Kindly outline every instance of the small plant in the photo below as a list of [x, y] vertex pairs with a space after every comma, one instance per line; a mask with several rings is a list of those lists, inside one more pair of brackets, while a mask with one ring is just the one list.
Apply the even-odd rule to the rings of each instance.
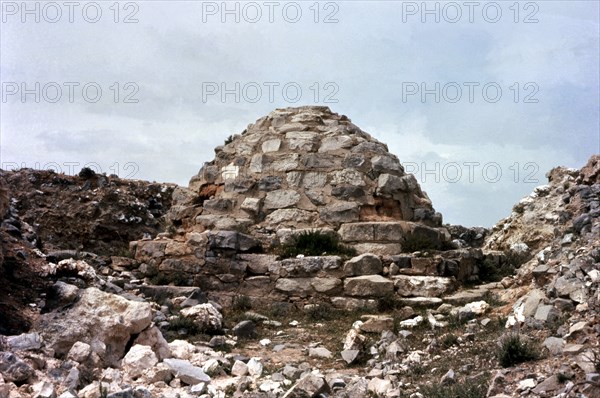
[[523, 214], [525, 209], [525, 208], [524, 204], [520, 203], [518, 203], [514, 205], [512, 211], [518, 214]]
[[234, 396], [237, 390], [237, 388], [236, 384], [229, 384], [225, 389], [224, 394], [225, 392], [225, 396]]
[[102, 382], [99, 382], [99, 392], [100, 398], [106, 398], [108, 395], [108, 389], [105, 387], [104, 387]]
[[386, 294], [379, 298], [378, 303], [378, 311], [381, 312], [388, 312], [392, 311], [396, 309], [398, 305], [398, 302], [393, 292], [387, 292]]
[[442, 337], [440, 342], [442, 347], [445, 349], [447, 349], [453, 346], [458, 345], [459, 341], [458, 342], [458, 337], [452, 333], [448, 333]]
[[539, 349], [531, 343], [525, 340], [522, 336], [517, 333], [512, 333], [501, 340], [501, 345], [497, 353], [497, 355], [499, 362], [502, 367], [509, 367], [514, 365], [532, 360], [538, 359], [540, 355], [539, 353]]
[[509, 250], [505, 252], [505, 266], [511, 266], [515, 269], [519, 268], [523, 264], [527, 262], [531, 257], [530, 253], [512, 250]]
[[411, 366], [410, 370], [412, 374], [418, 376], [422, 375], [426, 373], [426, 369], [425, 368], [422, 364], [418, 363], [420, 364], [415, 364]]
[[233, 135], [230, 135], [225, 139], [224, 144], [225, 145], [227, 145], [233, 142], [234, 138]]
[[486, 291], [482, 297], [482, 299], [492, 307], [497, 307], [501, 306], [505, 304], [504, 302], [500, 300], [498, 294], [494, 293], [490, 291]]
[[467, 319], [463, 317], [464, 318], [459, 317], [458, 313], [454, 314], [450, 314], [447, 318], [448, 324], [448, 328], [451, 330], [457, 330], [463, 328], [466, 323], [467, 323]]
[[336, 318], [337, 312], [331, 305], [324, 303], [313, 305], [305, 312], [308, 318], [313, 321], [318, 321], [331, 320]]
[[269, 314], [271, 318], [279, 318], [287, 316], [290, 312], [290, 309], [288, 305], [285, 305], [288, 303], [272, 303], [269, 308], [268, 314]]
[[195, 320], [185, 317], [179, 316], [169, 321], [169, 330], [177, 332], [181, 330], [185, 330], [188, 335], [195, 335], [201, 333], [202, 331], [194, 321]]
[[596, 372], [600, 373], [600, 349], [594, 349], [596, 350], [592, 350], [590, 354], [585, 354], [585, 358], [593, 364]]
[[336, 235], [320, 232], [322, 231], [306, 231], [294, 236], [288, 244], [279, 246], [277, 250], [282, 258], [291, 258], [301, 254], [307, 256], [338, 255], [349, 257], [356, 255], [356, 249], [340, 244]]
[[501, 280], [501, 276], [498, 268], [494, 262], [490, 259], [486, 259], [478, 265], [478, 271], [479, 269], [478, 276], [481, 282], [497, 282]]
[[78, 175], [79, 175], [80, 178], [85, 179], [90, 179], [96, 176], [96, 175], [95, 171], [90, 168], [86, 167], [82, 168]]
[[568, 381], [573, 379], [573, 375], [566, 374], [561, 372], [560, 371], [557, 375], [557, 381], [561, 384], [563, 384], [567, 382]]
[[121, 248], [117, 250], [115, 255], [119, 257], [134, 258], [134, 256], [132, 252], [127, 248]]
[[186, 286], [188, 283], [188, 278], [182, 273], [173, 273], [171, 274], [159, 273], [149, 279], [152, 285], [168, 285], [172, 284], [176, 286]]
[[434, 250], [438, 249], [435, 243], [431, 239], [426, 236], [419, 234], [414, 234], [414, 233], [405, 237], [404, 241], [402, 244], [402, 251], [406, 253], [412, 253], [418, 251], [423, 251]]
[[250, 297], [249, 297], [245, 295], [237, 295], [233, 297], [231, 309], [238, 311], [244, 311], [248, 310], [252, 308]]
[[463, 380], [451, 385], [435, 384], [427, 386], [422, 386], [420, 391], [425, 398], [486, 398], [488, 386], [487, 378], [481, 377], [474, 380]]

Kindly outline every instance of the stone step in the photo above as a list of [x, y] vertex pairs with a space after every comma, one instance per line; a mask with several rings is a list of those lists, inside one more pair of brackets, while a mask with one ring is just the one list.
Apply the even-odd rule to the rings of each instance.
[[455, 291], [458, 285], [455, 279], [451, 277], [425, 276], [416, 276], [401, 275], [392, 277], [397, 296], [405, 297], [441, 297], [444, 295]]
[[434, 297], [410, 297], [406, 298], [401, 298], [397, 300], [400, 305], [414, 307], [437, 307], [443, 303], [442, 298]]
[[411, 223], [404, 221], [395, 221], [391, 222], [370, 222], [348, 223], [342, 225], [338, 231], [340, 237], [343, 242], [384, 242], [398, 243], [402, 241], [405, 235], [411, 231]]
[[444, 302], [449, 304], [456, 305], [464, 305], [471, 302], [483, 300], [489, 290], [485, 289], [468, 289], [459, 291], [451, 295], [444, 297]]

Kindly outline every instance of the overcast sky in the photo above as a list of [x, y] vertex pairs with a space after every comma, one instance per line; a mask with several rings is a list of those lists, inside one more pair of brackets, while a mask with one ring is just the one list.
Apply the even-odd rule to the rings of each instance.
[[2, 2], [0, 79], [3, 85], [0, 121], [2, 169], [13, 169], [16, 165], [37, 168], [54, 167], [73, 175], [87, 164], [109, 174], [185, 185], [204, 163], [214, 157], [213, 148], [275, 108], [319, 103], [351, 118], [354, 123], [390, 147], [409, 171], [413, 172], [447, 223], [490, 226], [510, 214], [512, 205], [538, 185], [546, 184], [545, 172], [555, 166], [581, 167], [592, 154], [600, 152], [599, 111], [599, 1], [541, 1], [455, 2], [364, 1], [236, 2], [177, 1], [91, 2]]

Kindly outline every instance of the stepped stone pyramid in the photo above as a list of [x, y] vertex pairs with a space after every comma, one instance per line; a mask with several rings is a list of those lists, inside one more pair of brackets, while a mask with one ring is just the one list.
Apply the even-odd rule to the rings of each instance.
[[[173, 203], [168, 216], [174, 228], [154, 238], [131, 242], [130, 248], [140, 266], [139, 277], [171, 279], [201, 288], [212, 299], [228, 307], [238, 295], [246, 296], [259, 305], [282, 303], [300, 305], [312, 300], [329, 302], [339, 308], [357, 308], [374, 303], [383, 296], [395, 294], [409, 304], [440, 304], [442, 296], [453, 292], [459, 283], [476, 278], [477, 264], [485, 259], [480, 249], [439, 250], [449, 248], [451, 236], [413, 175], [406, 173], [397, 157], [389, 152], [387, 147], [356, 126], [345, 116], [331, 112], [327, 107], [307, 106], [276, 110], [247, 127], [245, 131], [228, 139], [226, 144], [215, 149], [215, 159], [206, 163], [191, 180], [188, 188], [178, 187], [173, 191]], [[336, 234], [343, 243], [356, 249], [358, 255], [350, 259], [331, 254], [281, 259], [276, 254], [276, 245], [290, 243], [290, 237], [307, 229]], [[426, 248], [414, 254], [415, 242], [426, 243]]]
[[[326, 106], [305, 106], [294, 108], [278, 109], [250, 124], [244, 132], [231, 138], [230, 142], [215, 149], [216, 158], [202, 167], [198, 174], [191, 179], [188, 193], [174, 196], [175, 204], [172, 219], [176, 224], [185, 221], [187, 225], [198, 225], [210, 230], [250, 230], [275, 231], [280, 229], [325, 228], [339, 229], [343, 224], [373, 222], [410, 221], [432, 227], [441, 226], [442, 216], [434, 211], [430, 200], [420, 187], [414, 176], [406, 173], [397, 157], [389, 152], [387, 146], [353, 124], [346, 116], [334, 113]], [[189, 204], [195, 204], [202, 211], [190, 211]]]

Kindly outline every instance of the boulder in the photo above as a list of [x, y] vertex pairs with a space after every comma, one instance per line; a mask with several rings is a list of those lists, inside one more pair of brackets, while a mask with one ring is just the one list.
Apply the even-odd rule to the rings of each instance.
[[279, 278], [276, 282], [275, 289], [290, 296], [296, 296], [305, 297], [309, 296], [313, 294], [314, 290], [311, 283], [313, 278]]
[[382, 273], [383, 269], [382, 263], [379, 257], [373, 254], [369, 253], [365, 253], [351, 259], [344, 264], [344, 273], [346, 276], [350, 276], [373, 275]]
[[379, 275], [366, 275], [344, 279], [344, 291], [346, 295], [361, 297], [382, 297], [394, 293], [394, 282]]
[[190, 359], [196, 350], [196, 347], [192, 344], [184, 340], [174, 340], [168, 344], [172, 357], [179, 359]]
[[208, 332], [218, 332], [222, 330], [223, 322], [222, 314], [210, 303], [205, 303], [182, 309], [180, 313], [183, 317], [193, 319], [194, 321], [201, 330]]
[[85, 362], [90, 356], [92, 352], [92, 348], [89, 344], [82, 342], [76, 342], [69, 351], [67, 355], [67, 359], [68, 359], [81, 363]]
[[210, 249], [215, 250], [223, 250], [229, 249], [243, 252], [260, 247], [260, 244], [256, 239], [249, 235], [234, 231], [213, 231], [208, 234], [208, 244]]
[[392, 278], [398, 295], [405, 297], [440, 297], [445, 294], [450, 293], [456, 288], [456, 281], [452, 278], [429, 276], [419, 276], [399, 275]]
[[380, 333], [384, 331], [392, 331], [394, 328], [394, 321], [393, 317], [389, 316], [381, 315], [365, 315], [360, 318], [364, 321], [360, 326], [360, 330], [366, 333]]
[[233, 334], [239, 338], [247, 339], [256, 337], [257, 333], [256, 332], [256, 326], [254, 322], [250, 320], [245, 320], [240, 322], [233, 327]]
[[123, 358], [122, 366], [129, 375], [130, 377], [135, 378], [141, 376], [144, 370], [151, 368], [158, 363], [158, 359], [150, 346], [135, 344]]
[[140, 333], [133, 343], [134, 345], [138, 345], [149, 346], [156, 355], [158, 359], [162, 361], [162, 360], [171, 356], [170, 349], [168, 343], [164, 337], [161, 332], [155, 325], [151, 327], [146, 329]]
[[341, 258], [338, 256], [306, 256], [308, 257], [286, 259], [281, 261], [281, 267], [276, 271], [272, 266], [270, 269], [271, 274], [276, 273], [280, 276], [285, 277], [304, 277], [321, 275], [324, 276], [328, 276], [341, 273], [336, 271], [341, 268]]
[[0, 352], [0, 374], [4, 379], [5, 382], [10, 383], [10, 382], [19, 383], [24, 382], [34, 375], [34, 369], [20, 358], [14, 354], [9, 352]]
[[248, 366], [243, 362], [239, 360], [236, 360], [233, 365], [231, 369], [231, 375], [240, 377], [244, 376], [248, 374]]
[[39, 334], [35, 332], [31, 333], [26, 333], [16, 336], [8, 336], [6, 340], [7, 340], [8, 346], [12, 351], [22, 351], [37, 350], [42, 347], [42, 342], [41, 338]]
[[57, 308], [66, 306], [73, 303], [76, 299], [79, 291], [79, 287], [60, 281], [56, 281], [49, 290], [47, 295], [46, 304], [44, 308], [44, 312], [49, 312]]
[[162, 361], [171, 369], [173, 376], [179, 378], [181, 382], [185, 383], [189, 385], [194, 385], [203, 382], [205, 383], [210, 382], [211, 378], [199, 367], [192, 365], [189, 361], [180, 359], [174, 359], [170, 358]]
[[310, 374], [297, 381], [299, 382], [295, 385], [283, 395], [283, 398], [316, 398], [320, 396], [326, 396], [331, 390], [324, 378]]
[[53, 349], [58, 354], [67, 354], [75, 342], [84, 342], [94, 346], [92, 342], [97, 341], [106, 347], [105, 352], [98, 353], [104, 360], [107, 365], [114, 365], [124, 356], [126, 346], [133, 335], [137, 335], [150, 325], [152, 318], [152, 309], [149, 303], [128, 300], [118, 295], [103, 292], [96, 288], [88, 288], [83, 291], [78, 302], [65, 312], [54, 312], [41, 315], [36, 326], [46, 343], [46, 347]]

